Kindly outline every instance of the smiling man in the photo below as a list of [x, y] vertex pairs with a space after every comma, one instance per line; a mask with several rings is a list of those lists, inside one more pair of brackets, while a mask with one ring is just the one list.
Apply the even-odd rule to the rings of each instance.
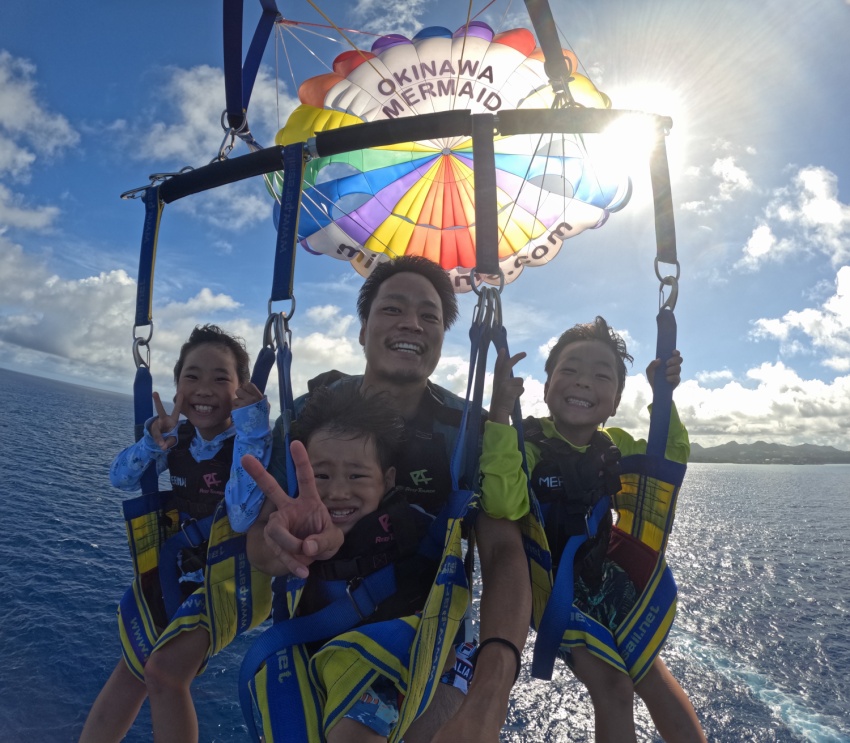
[[[320, 385], [350, 386], [369, 396], [380, 393], [404, 419], [406, 443], [396, 465], [396, 485], [411, 504], [434, 516], [444, 507], [451, 492], [450, 462], [462, 417], [463, 400], [429, 380], [441, 356], [444, 334], [458, 317], [457, 301], [447, 274], [437, 265], [421, 257], [405, 257], [379, 265], [361, 286], [357, 306], [361, 327], [359, 338], [366, 357], [366, 368], [362, 376], [347, 376], [332, 372], [311, 383], [311, 390]], [[430, 706], [405, 733], [407, 743], [444, 740], [497, 743], [506, 714], [510, 691], [519, 670], [520, 654], [525, 642], [531, 609], [531, 594], [519, 527], [514, 521], [492, 518], [480, 511], [474, 524], [483, 582], [479, 627], [481, 649], [475, 656], [475, 675], [467, 686], [469, 664], [459, 657], [458, 672], [445, 674]], [[263, 523], [255, 524], [248, 536], [258, 549], [265, 549], [260, 542], [273, 542], [268, 552], [286, 551], [285, 559], [309, 566], [323, 550], [324, 540], [292, 540], [297, 524], [285, 535], [270, 533]], [[277, 421], [271, 473], [279, 483], [286, 483], [282, 423]], [[282, 590], [276, 603], [275, 621], [283, 621], [288, 616]], [[314, 520], [298, 537], [311, 537]], [[303, 397], [296, 402], [296, 411], [304, 405]]]

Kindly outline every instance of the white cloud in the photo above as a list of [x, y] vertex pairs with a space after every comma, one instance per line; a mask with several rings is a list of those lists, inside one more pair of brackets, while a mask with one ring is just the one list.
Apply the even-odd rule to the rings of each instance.
[[821, 307], [788, 312], [780, 318], [762, 318], [755, 321], [751, 336], [757, 339], [767, 338], [780, 341], [780, 352], [789, 355], [818, 352], [823, 356], [822, 364], [831, 369], [841, 372], [850, 370], [850, 266], [842, 266], [837, 273], [834, 293], [826, 299]]
[[[6, 366], [90, 385], [131, 392], [133, 371], [130, 334], [135, 303], [135, 282], [123, 271], [111, 271], [74, 281], [53, 275], [47, 266], [0, 235], [0, 354]], [[679, 385], [674, 397], [693, 440], [708, 446], [733, 439], [743, 442], [761, 439], [790, 444], [807, 442], [837, 445], [846, 440], [850, 418], [850, 373], [828, 382], [805, 379], [782, 363], [764, 364], [751, 370], [743, 382], [733, 379], [728, 371], [703, 372]], [[180, 346], [195, 324], [213, 322], [244, 338], [253, 359], [261, 346], [262, 325], [245, 317], [244, 310], [233, 298], [204, 288], [187, 300], [168, 303], [157, 309], [150, 358], [156, 389], [171, 392], [171, 370]], [[333, 367], [348, 373], [362, 373], [365, 363], [357, 338], [358, 321], [353, 313], [330, 304], [311, 308], [299, 316], [293, 343], [292, 383], [296, 394], [304, 391], [310, 378]], [[765, 324], [762, 331], [778, 338], [783, 333], [809, 333], [814, 346], [834, 337], [839, 321], [847, 344], [849, 267], [840, 272], [837, 292], [823, 303], [821, 322], [792, 318]], [[629, 376], [620, 407], [611, 423], [641, 436], [646, 436], [651, 391], [642, 373]], [[465, 393], [468, 362], [464, 355], [447, 349], [434, 375], [434, 381], [461, 395]], [[546, 415], [542, 379], [526, 375], [522, 406], [525, 414]], [[277, 379], [274, 371], [267, 390], [277, 414]], [[830, 349], [835, 360], [842, 357], [833, 340]]]
[[[799, 170], [788, 185], [775, 191], [770, 202], [765, 208], [761, 223], [753, 232], [736, 267], [755, 269], [767, 261], [783, 261], [793, 253], [819, 253], [827, 256], [835, 267], [850, 261], [850, 207], [838, 199], [838, 177], [826, 168], [810, 166]], [[775, 236], [780, 232], [788, 235], [781, 238]]]
[[728, 209], [731, 203], [737, 202], [743, 195], [756, 192], [757, 188], [749, 173], [739, 161], [743, 158], [752, 158], [756, 153], [754, 148], [747, 146], [737, 147], [724, 140], [717, 140], [712, 145], [713, 152], [718, 154], [710, 166], [691, 165], [683, 169], [685, 198], [679, 207], [682, 211], [694, 213], [700, 216], [714, 215], [723, 209]]
[[787, 239], [777, 239], [770, 226], [766, 224], [761, 224], [754, 229], [743, 250], [743, 256], [734, 266], [755, 271], [765, 260], [781, 261], [798, 251], [798, 246], [794, 241]]
[[838, 377], [831, 382], [803, 379], [793, 370], [781, 363], [765, 363], [748, 371], [749, 387], [734, 381], [715, 389], [702, 388], [694, 381], [684, 381], [675, 393], [678, 409], [693, 439], [704, 445], [714, 445], [727, 441], [752, 442], [760, 439], [779, 443], [792, 444], [806, 443], [838, 446], [847, 441], [850, 416], [850, 376]]
[[[188, 69], [167, 68], [167, 78], [161, 87], [158, 108], [167, 120], [135, 121], [127, 130], [137, 144], [131, 152], [136, 159], [159, 162], [168, 161], [196, 167], [207, 164], [218, 155], [224, 136], [221, 121], [225, 98], [223, 69], [204, 65]], [[278, 128], [278, 107], [284, 122], [298, 102], [281, 87], [279, 97], [274, 77], [267, 68], [261, 68], [258, 73], [250, 101], [248, 117], [252, 132], [262, 145], [269, 146]]]
[[430, 4], [430, 0], [357, 0], [352, 10], [363, 30], [379, 33], [399, 33], [409, 37], [422, 28], [421, 18]]
[[61, 212], [58, 208], [53, 206], [31, 207], [26, 206], [23, 196], [15, 193], [0, 182], [0, 224], [4, 227], [13, 227], [31, 230], [40, 230], [48, 228]]
[[753, 189], [753, 183], [747, 172], [736, 163], [733, 156], [718, 159], [712, 164], [711, 172], [720, 179], [718, 199], [722, 201], [730, 201], [738, 191], [749, 191]]
[[730, 381], [734, 378], [732, 372], [724, 369], [725, 370], [709, 371], [703, 371], [696, 374], [695, 378], [700, 384], [713, 385], [726, 381]]
[[[52, 376], [58, 375], [95, 386], [130, 390], [132, 370], [130, 333], [135, 310], [136, 282], [122, 270], [115, 270], [77, 280], [65, 279], [51, 273], [43, 261], [26, 254], [21, 247], [0, 236], [0, 355], [6, 365]], [[180, 346], [194, 325], [233, 314], [240, 306], [230, 298], [204, 289], [188, 301], [169, 303], [159, 310], [155, 319], [152, 364], [167, 380]], [[250, 338], [260, 338], [261, 328], [252, 329]], [[251, 329], [248, 323], [240, 320], [239, 328]], [[238, 331], [230, 323], [227, 330]], [[139, 334], [146, 335], [148, 330], [142, 329]]]
[[[167, 68], [167, 78], [161, 87], [157, 110], [161, 117], [152, 121], [137, 121], [129, 126], [115, 126], [111, 130], [134, 145], [127, 148], [134, 158], [148, 162], [167, 163], [168, 172], [176, 171], [185, 166], [202, 167], [218, 156], [224, 135], [221, 120], [225, 97], [223, 70], [202, 64], [189, 69]], [[256, 178], [207, 191], [179, 201], [174, 207], [206, 222], [216, 228], [237, 231], [271, 218], [273, 201]], [[249, 122], [252, 133], [262, 145], [271, 145], [279, 126], [278, 113], [284, 122], [298, 101], [287, 94], [285, 86], [278, 84], [267, 68], [261, 68], [254, 85], [249, 108]], [[237, 138], [231, 157], [246, 155], [246, 149]], [[229, 138], [225, 144], [234, 144]]]
[[[63, 149], [75, 145], [79, 140], [79, 135], [64, 116], [51, 113], [36, 95], [35, 66], [27, 60], [14, 57], [7, 51], [0, 49], [0, 178], [15, 183], [24, 183], [29, 180], [31, 169], [40, 157], [57, 157]], [[60, 213], [56, 207], [28, 205], [24, 197], [0, 182], [0, 228], [12, 227], [29, 230], [40, 230], [49, 227]]]
[[9, 162], [8, 157], [0, 155], [0, 166], [6, 166], [6, 171], [19, 177], [35, 158], [26, 150], [27, 146], [39, 154], [54, 155], [79, 141], [79, 135], [64, 116], [50, 113], [37, 97], [35, 80], [36, 66], [27, 60], [13, 57], [8, 51], [0, 50], [0, 132], [26, 154], [24, 158]]

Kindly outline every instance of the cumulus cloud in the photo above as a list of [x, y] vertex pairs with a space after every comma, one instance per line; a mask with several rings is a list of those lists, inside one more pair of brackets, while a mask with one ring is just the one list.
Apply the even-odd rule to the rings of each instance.
[[715, 158], [710, 167], [691, 166], [685, 169], [685, 194], [698, 193], [700, 198], [684, 200], [679, 207], [682, 211], [695, 213], [700, 216], [715, 214], [743, 195], [757, 191], [755, 184], [749, 173], [740, 162], [740, 157], [751, 157], [756, 154], [754, 148], [744, 146], [736, 153], [732, 144], [723, 140], [717, 140], [712, 146], [713, 151], [723, 155]]
[[[0, 352], [5, 366], [130, 393], [134, 371], [130, 337], [136, 290], [135, 281], [122, 270], [110, 271], [72, 281], [55, 275], [42, 260], [28, 254], [0, 234]], [[787, 343], [796, 333], [811, 338], [811, 345], [825, 344], [841, 375], [830, 382], [805, 379], [781, 362], [756, 366], [741, 381], [726, 370], [702, 372], [683, 382], [675, 392], [676, 402], [693, 440], [708, 446], [734, 439], [743, 442], [761, 439], [790, 444], [809, 443], [834, 444], [847, 440], [850, 416], [850, 370], [838, 368], [838, 359], [850, 357], [848, 297], [850, 293], [850, 266], [840, 271], [835, 294], [822, 304], [820, 321], [791, 315], [759, 326], [759, 332]], [[150, 361], [156, 388], [170, 393], [172, 368], [181, 345], [195, 324], [214, 321], [243, 338], [253, 359], [260, 348], [263, 328], [233, 297], [204, 288], [188, 299], [167, 302], [156, 310]], [[326, 303], [301, 313], [293, 341], [292, 385], [297, 394], [306, 389], [308, 379], [332, 367], [348, 373], [362, 373], [365, 363], [357, 338], [359, 324], [351, 306], [345, 309]], [[610, 422], [641, 436], [647, 435], [651, 390], [642, 372], [629, 376], [618, 412]], [[433, 381], [461, 395], [465, 393], [468, 362], [463, 350], [457, 351], [447, 345]], [[524, 414], [547, 415], [538, 360], [533, 373], [525, 375]], [[278, 395], [275, 372], [267, 389], [276, 416]], [[492, 378], [485, 383], [489, 395]]]
[[[734, 440], [744, 444], [762, 440], [793, 445], [804, 443], [831, 445], [846, 441], [850, 430], [850, 375], [841, 376], [830, 382], [803, 379], [793, 370], [781, 363], [766, 363], [748, 371], [744, 381], [734, 380], [726, 371], [697, 375], [696, 379], [683, 381], [674, 393], [677, 408], [692, 440], [704, 446], [712, 446]], [[643, 375], [629, 375], [616, 415], [607, 424], [623, 428], [639, 438], [646, 438], [649, 426], [649, 404], [652, 398], [651, 388]], [[549, 415], [543, 398], [543, 382], [533, 377], [526, 377], [521, 401], [524, 415]]]
[[60, 212], [56, 206], [28, 206], [23, 196], [14, 192], [0, 182], [0, 225], [30, 230], [41, 230], [49, 228]]
[[735, 266], [755, 270], [768, 261], [782, 262], [791, 254], [815, 253], [827, 256], [833, 265], [839, 266], [848, 262], [850, 255], [850, 207], [838, 198], [838, 180], [835, 174], [823, 167], [807, 167], [799, 170], [788, 185], [776, 190], [743, 250], [743, 256]]
[[[111, 127], [111, 131], [133, 146], [126, 148], [132, 157], [150, 163], [160, 163], [169, 173], [185, 166], [202, 167], [218, 156], [222, 144], [234, 146], [232, 158], [247, 154], [247, 148], [238, 140], [224, 139], [221, 119], [225, 96], [223, 69], [205, 65], [188, 69], [170, 67], [165, 70], [166, 78], [158, 90], [158, 99], [152, 120], [136, 121]], [[256, 178], [212, 190], [178, 201], [174, 208], [186, 212], [216, 228], [235, 232], [270, 219], [272, 201]], [[249, 124], [256, 139], [265, 146], [273, 144], [274, 135], [298, 102], [267, 68], [260, 68], [254, 85], [249, 110]]]
[[[37, 95], [36, 66], [27, 60], [12, 56], [8, 51], [0, 50], [0, 178], [11, 184], [27, 183], [31, 169], [40, 157], [56, 157], [65, 149], [79, 142], [79, 135], [64, 116], [50, 112]], [[0, 181], [0, 226], [31, 230], [41, 230], [49, 227], [59, 214], [59, 210], [51, 206], [27, 205], [25, 197]]]
[[422, 26], [421, 18], [431, 4], [430, 0], [357, 0], [352, 9], [363, 30], [379, 33], [399, 33], [409, 37], [416, 33]]
[[[78, 280], [65, 279], [51, 273], [43, 261], [25, 253], [21, 247], [0, 236], [0, 346], [4, 363], [49, 375], [60, 375], [86, 384], [129, 390], [134, 367], [131, 358], [131, 328], [135, 310], [136, 282], [122, 270], [107, 271]], [[152, 365], [170, 371], [180, 346], [194, 325], [239, 310], [239, 305], [230, 298], [205, 289], [187, 301], [165, 304], [155, 319]], [[261, 329], [256, 329], [251, 337], [260, 337]], [[146, 335], [148, 330], [144, 329], [138, 334]]]
[[774, 364], [765, 363], [747, 372], [746, 385], [734, 380], [719, 388], [706, 389], [694, 381], [684, 381], [675, 392], [678, 409], [693, 439], [704, 445], [714, 445], [734, 439], [741, 443], [763, 440], [792, 445], [803, 443], [830, 445], [847, 440], [850, 416], [850, 376], [840, 376], [829, 382], [802, 379], [795, 371], [778, 361]]
[[795, 355], [804, 352], [816, 352], [823, 356], [822, 365], [838, 372], [850, 372], [850, 266], [842, 266], [836, 276], [834, 294], [828, 297], [820, 307], [788, 312], [780, 318], [763, 318], [756, 320], [751, 335], [756, 339], [772, 339], [780, 342], [780, 351], [787, 355]]
[[64, 116], [50, 112], [37, 96], [35, 77], [37, 69], [35, 65], [24, 59], [14, 57], [4, 49], [0, 53], [0, 131], [24, 154], [22, 158], [10, 162], [5, 152], [0, 156], [0, 168], [19, 177], [34, 160], [36, 155], [54, 155], [78, 142], [79, 135]]

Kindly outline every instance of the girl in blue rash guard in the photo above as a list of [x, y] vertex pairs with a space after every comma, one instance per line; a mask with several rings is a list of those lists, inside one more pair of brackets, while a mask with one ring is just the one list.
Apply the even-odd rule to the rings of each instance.
[[[269, 403], [250, 381], [249, 358], [242, 343], [213, 324], [195, 328], [181, 350], [174, 372], [176, 391], [172, 413], [167, 413], [157, 393], [153, 393], [158, 415], [146, 422], [143, 438], [117, 455], [109, 471], [112, 484], [126, 491], [138, 490], [143, 472], [153, 462], [158, 475], [168, 468], [172, 487], [169, 501], [183, 520], [200, 520], [212, 515], [223, 497], [233, 530], [244, 532], [260, 511], [263, 495], [240, 465], [242, 454], [252, 454], [267, 465], [270, 454]], [[139, 666], [133, 671], [122, 657], [91, 709], [79, 741], [120, 741], [132, 725], [145, 698], [149, 698], [155, 740], [160, 741], [198, 741], [198, 724], [189, 688], [194, 678], [204, 668], [212, 651], [208, 612], [213, 597], [204, 597], [205, 547], [195, 554], [185, 548], [178, 553], [179, 580], [183, 598], [199, 604], [197, 621], [178, 627], [164, 644], [157, 643], [149, 657], [135, 659]], [[160, 635], [170, 623], [160, 593], [145, 589], [143, 600]], [[188, 421], [180, 422], [181, 413]]]

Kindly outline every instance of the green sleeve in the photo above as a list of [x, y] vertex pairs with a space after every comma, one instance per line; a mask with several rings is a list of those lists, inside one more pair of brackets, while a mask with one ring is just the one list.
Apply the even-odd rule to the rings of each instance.
[[481, 503], [486, 513], [493, 518], [500, 519], [518, 520], [529, 512], [527, 477], [522, 467], [522, 457], [518, 447], [516, 430], [512, 426], [486, 421], [480, 462], [481, 482]]
[[[665, 458], [686, 465], [690, 452], [690, 445], [687, 431], [680, 419], [675, 403], [672, 405]], [[620, 450], [623, 456], [628, 456], [634, 454], [642, 454], [646, 452], [647, 443], [646, 439], [635, 439], [627, 432], [618, 428], [606, 428], [605, 431]]]

